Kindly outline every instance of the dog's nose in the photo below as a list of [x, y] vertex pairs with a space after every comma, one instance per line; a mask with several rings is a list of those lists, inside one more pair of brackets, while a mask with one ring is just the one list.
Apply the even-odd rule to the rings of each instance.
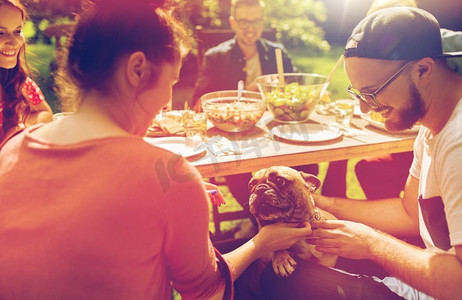
[[255, 193], [259, 194], [263, 193], [269, 189], [271, 189], [271, 188], [268, 184], [264, 183], [260, 183], [262, 184], [258, 184], [255, 188]]

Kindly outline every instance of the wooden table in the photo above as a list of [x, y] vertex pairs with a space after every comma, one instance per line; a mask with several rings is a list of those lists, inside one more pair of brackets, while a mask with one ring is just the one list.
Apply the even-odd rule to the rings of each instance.
[[[224, 136], [241, 147], [242, 154], [218, 156], [209, 151], [202, 157], [192, 162], [204, 178], [229, 175], [255, 171], [264, 168], [275, 165], [295, 166], [330, 161], [410, 151], [412, 151], [416, 133], [407, 133], [393, 134], [372, 126], [365, 120], [355, 117], [352, 121], [355, 130], [359, 131], [358, 135], [350, 137], [343, 135], [333, 140], [314, 143], [300, 143], [283, 140], [272, 137], [270, 133], [271, 128], [280, 124], [274, 121], [267, 111], [255, 128], [243, 133], [226, 133], [214, 127], [209, 129], [207, 135], [211, 137], [218, 135]], [[325, 124], [334, 122], [333, 116], [326, 116], [313, 113], [311, 122]]]

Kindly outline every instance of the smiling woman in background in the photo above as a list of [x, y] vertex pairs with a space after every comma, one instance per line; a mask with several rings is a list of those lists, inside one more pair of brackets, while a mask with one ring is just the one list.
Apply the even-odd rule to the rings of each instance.
[[44, 100], [43, 94], [33, 80], [27, 77], [27, 73], [24, 68], [25, 54], [25, 39], [22, 30], [26, 14], [24, 9], [18, 0], [0, 0], [0, 106], [0, 146], [6, 138], [25, 125], [32, 125], [41, 122], [48, 122], [52, 120], [52, 113], [50, 108]]

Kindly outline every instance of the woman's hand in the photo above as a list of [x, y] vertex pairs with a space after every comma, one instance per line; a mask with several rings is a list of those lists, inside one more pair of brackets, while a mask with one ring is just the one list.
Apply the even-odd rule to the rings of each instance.
[[207, 193], [213, 205], [221, 206], [222, 204], [226, 204], [226, 201], [225, 201], [223, 196], [216, 185], [206, 182], [204, 182], [205, 187], [207, 191]]
[[342, 256], [353, 259], [369, 259], [371, 246], [379, 239], [380, 233], [370, 227], [360, 223], [338, 220], [323, 220], [312, 223], [313, 233], [306, 241], [311, 244], [316, 245], [316, 250], [324, 253]]
[[309, 223], [304, 223], [302, 227], [298, 227], [298, 224], [278, 223], [263, 226], [257, 234], [253, 239], [258, 252], [262, 255], [266, 254], [266, 253], [289, 248], [295, 243], [300, 240], [306, 239], [312, 232], [311, 227]]
[[300, 240], [306, 239], [311, 233], [311, 226], [307, 223], [302, 224], [302, 227], [297, 227], [298, 224], [276, 223], [275, 224], [267, 225], [261, 228], [259, 232], [250, 240], [238, 248], [224, 255], [227, 261], [234, 267], [236, 278], [254, 261], [273, 251], [290, 248], [295, 243]]
[[47, 123], [53, 121], [53, 115], [52, 111], [50, 107], [46, 101], [43, 101], [39, 104], [35, 105], [31, 105], [31, 110], [27, 118], [26, 122], [26, 126], [31, 126], [40, 123]]

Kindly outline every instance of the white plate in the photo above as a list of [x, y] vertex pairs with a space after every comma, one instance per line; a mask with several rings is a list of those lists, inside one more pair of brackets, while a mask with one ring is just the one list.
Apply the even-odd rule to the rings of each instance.
[[330, 128], [326, 126], [319, 124], [301, 123], [296, 124], [286, 124], [277, 126], [271, 129], [271, 135], [287, 140], [302, 142], [317, 142], [328, 141], [340, 137], [342, 134], [340, 130], [336, 128]]
[[371, 125], [377, 128], [384, 130], [388, 132], [395, 133], [416, 133], [419, 131], [420, 127], [420, 125], [414, 125], [412, 128], [398, 132], [392, 132], [386, 129], [384, 123], [374, 120], [372, 120], [369, 114], [364, 114], [360, 116], [362, 117], [361, 118], [368, 122]]
[[144, 137], [144, 140], [149, 143], [160, 148], [162, 148], [182, 156], [185, 158], [189, 158], [200, 154], [206, 152], [206, 144], [202, 143], [195, 143], [187, 145], [187, 141], [185, 137], [162, 137], [156, 138], [148, 137]]

